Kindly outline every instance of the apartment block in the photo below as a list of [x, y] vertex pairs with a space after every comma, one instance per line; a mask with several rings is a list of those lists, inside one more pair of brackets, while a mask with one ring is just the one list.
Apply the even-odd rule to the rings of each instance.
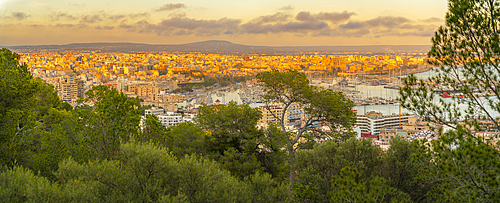
[[77, 79], [75, 75], [64, 75], [61, 80], [60, 83], [60, 88], [61, 92], [60, 93], [60, 97], [62, 101], [74, 101], [79, 98], [77, 97], [79, 96], [83, 96], [84, 92], [84, 84], [82, 80]]
[[357, 116], [356, 126], [360, 126], [361, 132], [369, 132], [377, 136], [382, 128], [395, 128], [399, 126], [401, 122], [401, 125], [408, 124], [409, 120], [412, 121], [417, 119], [418, 117], [412, 115], [406, 114], [398, 115], [400, 114], [386, 115], [382, 115], [382, 113], [371, 111], [361, 115]]

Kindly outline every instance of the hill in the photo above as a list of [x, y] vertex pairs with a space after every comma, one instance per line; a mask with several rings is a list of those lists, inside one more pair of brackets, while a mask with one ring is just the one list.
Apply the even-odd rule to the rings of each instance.
[[47, 45], [25, 46], [11, 46], [6, 48], [16, 51], [25, 52], [52, 51], [90, 51], [113, 52], [180, 52], [185, 53], [192, 52], [209, 53], [232, 54], [293, 54], [311, 52], [331, 53], [348, 52], [360, 52], [364, 53], [368, 52], [383, 53], [414, 52], [426, 52], [430, 49], [430, 45], [381, 45], [359, 46], [256, 46], [236, 44], [227, 41], [215, 40], [183, 44], [158, 45], [134, 43], [77, 43], [62, 45]]

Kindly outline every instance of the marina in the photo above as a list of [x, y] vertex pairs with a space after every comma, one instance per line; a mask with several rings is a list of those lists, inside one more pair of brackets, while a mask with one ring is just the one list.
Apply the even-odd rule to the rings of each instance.
[[[376, 111], [386, 115], [399, 114], [400, 108], [397, 99], [399, 95], [399, 87], [403, 84], [398, 78], [394, 77], [381, 81], [378, 78], [378, 85], [368, 79], [352, 78], [336, 78], [311, 80], [311, 84], [320, 88], [331, 89], [335, 91], [342, 91], [346, 97], [354, 101], [354, 108], [359, 116], [371, 111]], [[260, 98], [262, 94], [261, 88], [256, 84], [238, 86], [238, 89], [231, 91], [225, 91], [222, 93], [211, 93], [210, 97], [212, 102], [218, 100], [225, 105], [230, 101], [234, 101], [240, 104], [246, 103], [253, 107], [256, 107], [264, 105]], [[443, 97], [441, 93], [435, 92], [434, 102], [438, 102], [440, 98], [447, 102], [454, 102], [454, 97], [461, 97], [459, 93], [448, 93], [449, 97]], [[414, 74], [419, 78], [426, 79], [436, 74], [431, 70], [430, 71]], [[459, 104], [458, 107], [463, 110], [467, 109], [467, 104]], [[401, 108], [401, 113], [413, 113], [404, 108]], [[484, 96], [489, 96], [485, 94], [483, 95], [477, 95], [481, 100], [485, 100]], [[487, 108], [488, 111], [495, 112], [488, 107]]]

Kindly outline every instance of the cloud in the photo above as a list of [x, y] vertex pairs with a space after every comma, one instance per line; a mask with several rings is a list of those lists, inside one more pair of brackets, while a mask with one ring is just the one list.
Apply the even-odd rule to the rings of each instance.
[[165, 4], [159, 8], [154, 10], [157, 12], [166, 11], [170, 11], [172, 10], [184, 8], [186, 7], [185, 4], [179, 3], [173, 4], [175, 3], [168, 3], [170, 4]]
[[301, 21], [321, 21], [319, 20], [329, 21], [333, 23], [336, 23], [347, 20], [353, 15], [356, 13], [344, 11], [340, 13], [336, 12], [323, 12], [316, 14], [311, 14], [310, 12], [302, 11], [303, 12], [299, 12], [296, 16], [296, 20]]
[[385, 27], [390, 28], [397, 27], [403, 24], [403, 23], [407, 23], [411, 21], [407, 18], [401, 17], [386, 16], [382, 16], [376, 18], [365, 21], [351, 21], [345, 24], [343, 24], [339, 26], [340, 28], [349, 29], [358, 29], [362, 28], [379, 27]]
[[147, 21], [140, 21], [134, 24], [129, 25], [125, 24], [118, 26], [129, 31], [133, 31], [143, 33], [156, 33], [159, 35], [179, 35], [177, 34], [191, 35], [192, 34], [202, 36], [207, 36], [218, 35], [236, 32], [241, 21], [242, 20], [224, 18], [217, 20], [201, 20], [186, 18], [173, 18], [164, 20], [157, 24], [152, 24]]
[[299, 12], [296, 16], [296, 20], [303, 21], [313, 21], [317, 20], [309, 13], [311, 12], [307, 12], [301, 11], [303, 12]]
[[354, 13], [345, 11], [341, 13], [330, 12], [332, 13], [324, 13], [312, 14], [309, 12], [299, 12], [294, 19], [298, 21], [289, 21], [293, 20], [292, 15], [282, 12], [278, 12], [272, 15], [267, 15], [256, 18], [247, 23], [240, 25], [240, 31], [243, 33], [256, 34], [279, 33], [285, 32], [292, 33], [308, 34], [309, 32], [321, 30], [325, 31], [329, 29], [329, 25], [323, 21], [338, 22], [349, 19], [351, 15], [354, 15]]
[[183, 13], [175, 13], [169, 14], [169, 17], [174, 18], [185, 18], [187, 16], [185, 12], [181, 12]]
[[142, 12], [144, 13], [136, 13], [128, 14], [127, 16], [130, 18], [134, 18], [149, 17], [150, 15], [150, 13], [146, 12]]
[[83, 24], [59, 24], [59, 23], [55, 25], [55, 27], [64, 28], [76, 28], [74, 27], [80, 28], [84, 28], [88, 27], [87, 25]]
[[348, 36], [357, 37], [361, 37], [367, 35], [371, 33], [368, 29], [362, 29], [358, 30], [352, 33], [348, 33]]
[[[149, 18], [152, 12], [111, 14], [103, 11], [95, 13], [86, 13], [79, 15], [62, 12], [52, 12], [48, 19], [53, 21], [51, 26], [69, 29], [76, 29], [84, 27], [98, 31], [110, 30], [125, 31], [139, 33], [152, 33], [162, 36], [206, 36], [229, 35], [234, 36], [278, 34], [289, 34], [294, 36], [327, 37], [375, 37], [394, 36], [398, 37], [409, 36], [428, 37], [433, 35], [433, 22], [440, 19], [434, 18], [413, 21], [407, 18], [399, 16], [381, 16], [365, 20], [351, 19], [357, 14], [348, 11], [334, 12], [322, 12], [314, 13], [307, 11], [303, 11], [296, 13], [281, 11], [267, 15], [263, 15], [246, 22], [239, 19], [223, 18], [211, 20], [190, 18], [180, 9], [167, 13], [167, 19], [157, 20]], [[178, 4], [164, 4], [174, 6], [162, 8], [172, 10], [186, 7], [182, 3], [179, 7]]]
[[278, 10], [283, 11], [289, 11], [294, 10], [294, 8], [290, 3], [290, 5], [279, 8]]
[[403, 32], [397, 32], [389, 31], [384, 35], [395, 36], [411, 36], [426, 37], [430, 37], [434, 36], [435, 29], [428, 29], [424, 30], [415, 31]]
[[102, 14], [93, 14], [91, 15], [85, 15], [81, 17], [80, 23], [86, 23], [90, 24], [100, 22], [104, 20], [104, 16], [106, 15]]
[[116, 14], [112, 15], [103, 12], [96, 14], [86, 15], [80, 16], [80, 23], [90, 24], [102, 22], [114, 22], [129, 19], [133, 19], [142, 18], [150, 16], [150, 13], [146, 12], [140, 13], [120, 14]]
[[131, 31], [135, 31], [136, 26], [132, 25], [123, 24], [119, 25], [119, 28], [125, 29]]
[[111, 30], [115, 28], [114, 26], [97, 26], [94, 28], [98, 29], [103, 30]]
[[357, 29], [361, 28], [366, 27], [366, 24], [362, 22], [347, 22], [349, 23], [338, 26], [341, 28], [348, 29]]
[[73, 24], [57, 24], [54, 26], [59, 27], [74, 27], [77, 25]]
[[69, 2], [68, 5], [80, 8], [87, 6], [86, 5], [85, 3], [81, 3], [81, 4]]
[[189, 30], [192, 30], [202, 28], [227, 29], [233, 29], [237, 27], [237, 25], [242, 21], [240, 20], [230, 19], [224, 18], [217, 20], [200, 20], [185, 18], [171, 18], [173, 19], [163, 20], [159, 25], [166, 27], [170, 27], [181, 28]]
[[421, 20], [424, 22], [443, 22], [444, 20], [440, 18], [434, 17], [432, 17], [427, 19]]
[[280, 12], [278, 12], [272, 15], [267, 15], [258, 17], [252, 20], [251, 22], [256, 23], [266, 23], [281, 22], [286, 21], [292, 16], [289, 14], [284, 13]]
[[402, 17], [384, 16], [382, 16], [380, 17], [366, 21], [367, 24], [372, 27], [378, 26], [391, 27], [395, 27], [402, 24], [402, 23], [406, 23], [410, 21], [409, 19]]
[[78, 18], [74, 16], [67, 13], [59, 12], [52, 12], [49, 16], [51, 19], [56, 21], [62, 19], [75, 20]]
[[12, 14], [7, 18], [17, 19], [15, 20], [21, 21], [29, 17], [31, 17], [31, 15], [29, 15], [23, 12], [12, 12]]
[[328, 27], [328, 24], [323, 22], [317, 21], [315, 22], [292, 22], [272, 24], [265, 25], [258, 23], [247, 23], [240, 25], [241, 29], [244, 33], [257, 34], [277, 33], [284, 32], [307, 32], [307, 31], [323, 29]]

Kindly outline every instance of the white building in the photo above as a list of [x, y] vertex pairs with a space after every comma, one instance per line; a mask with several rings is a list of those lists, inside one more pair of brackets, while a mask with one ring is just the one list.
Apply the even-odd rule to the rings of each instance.
[[382, 115], [382, 113], [371, 111], [361, 115], [357, 116], [356, 126], [360, 126], [361, 132], [371, 132], [372, 135], [377, 135], [380, 133], [380, 129], [385, 128], [395, 128], [399, 127], [400, 122], [404, 124], [408, 123], [408, 118], [416, 116], [407, 114], [398, 115], [400, 114], [386, 115]]
[[191, 122], [194, 117], [194, 115], [190, 114], [183, 116], [180, 113], [168, 112], [166, 114], [162, 114], [156, 115], [161, 123], [167, 127], [176, 125], [183, 122]]
[[163, 114], [165, 114], [165, 110], [161, 108], [153, 107], [150, 109], [146, 109], [145, 111], [145, 115], [150, 115], [150, 114], [154, 115], [158, 115], [156, 116]]

